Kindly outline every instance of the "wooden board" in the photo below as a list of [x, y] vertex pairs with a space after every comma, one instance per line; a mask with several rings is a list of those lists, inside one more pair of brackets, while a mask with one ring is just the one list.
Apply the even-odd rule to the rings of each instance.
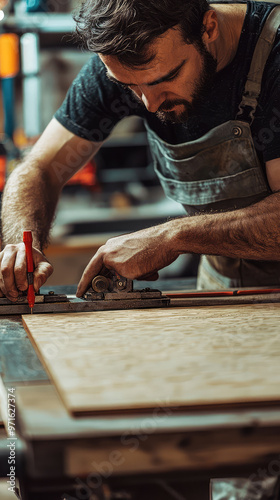
[[73, 414], [94, 413], [100, 411], [151, 409], [163, 406], [171, 407], [217, 405], [272, 401], [280, 403], [280, 304], [222, 306], [151, 310], [131, 310], [85, 313], [23, 316], [23, 321], [29, 335], [68, 410]]

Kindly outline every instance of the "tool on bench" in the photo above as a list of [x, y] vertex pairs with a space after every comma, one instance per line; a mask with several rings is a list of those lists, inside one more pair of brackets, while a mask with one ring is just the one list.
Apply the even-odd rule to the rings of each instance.
[[93, 278], [91, 285], [84, 296], [85, 300], [96, 301], [104, 301], [108, 303], [117, 301], [124, 304], [123, 309], [129, 300], [130, 304], [133, 308], [144, 307], [163, 307], [168, 305], [170, 301], [161, 291], [148, 288], [141, 290], [133, 290], [133, 279], [128, 279], [104, 267], [103, 267], [99, 275]]
[[35, 303], [34, 280], [33, 272], [34, 272], [33, 256], [32, 251], [32, 242], [33, 240], [31, 231], [24, 231], [23, 234], [23, 241], [25, 245], [26, 255], [27, 272], [28, 288], [27, 296], [28, 304], [32, 315], [34, 305]]

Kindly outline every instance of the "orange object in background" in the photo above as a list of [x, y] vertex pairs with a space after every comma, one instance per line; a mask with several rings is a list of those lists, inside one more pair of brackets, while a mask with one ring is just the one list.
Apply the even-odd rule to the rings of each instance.
[[97, 188], [98, 184], [98, 182], [96, 176], [96, 165], [94, 161], [88, 163], [71, 178], [67, 183], [67, 185], [81, 185], [92, 188]]
[[4, 156], [0, 156], [0, 192], [2, 192], [4, 188], [6, 175], [6, 157]]
[[11, 33], [5, 33], [0, 35], [0, 78], [7, 78], [15, 76], [19, 71], [19, 39], [18, 35]]

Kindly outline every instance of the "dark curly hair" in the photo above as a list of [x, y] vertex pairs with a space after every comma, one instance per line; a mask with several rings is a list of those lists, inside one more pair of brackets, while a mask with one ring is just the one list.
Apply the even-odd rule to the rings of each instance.
[[154, 54], [148, 50], [151, 43], [169, 29], [179, 25], [184, 41], [189, 44], [194, 44], [200, 48], [202, 44], [202, 35], [204, 31], [203, 18], [205, 13], [209, 8], [208, 0], [84, 0], [79, 12], [74, 17], [76, 24], [76, 33], [79, 39], [88, 50], [105, 55], [116, 56], [124, 65], [132, 67], [145, 65], [154, 58]]

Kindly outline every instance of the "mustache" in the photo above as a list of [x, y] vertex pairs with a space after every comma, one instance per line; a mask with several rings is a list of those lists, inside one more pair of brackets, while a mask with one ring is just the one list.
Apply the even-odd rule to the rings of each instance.
[[183, 105], [188, 108], [190, 105], [189, 101], [182, 99], [175, 99], [173, 100], [167, 100], [162, 103], [158, 109], [157, 112], [167, 112], [171, 110], [177, 105]]

